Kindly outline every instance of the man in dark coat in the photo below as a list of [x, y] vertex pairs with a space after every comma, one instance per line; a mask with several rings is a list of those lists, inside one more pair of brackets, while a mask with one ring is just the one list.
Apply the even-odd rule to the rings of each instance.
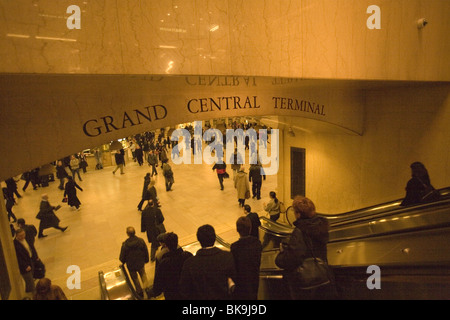
[[178, 300], [182, 299], [181, 295], [179, 292], [179, 280], [184, 262], [189, 258], [193, 256], [190, 252], [184, 250], [178, 246], [178, 236], [174, 233], [170, 232], [165, 234], [164, 241], [168, 249], [168, 251], [162, 258], [155, 270], [155, 277], [153, 286], [149, 292], [149, 295], [155, 297], [163, 293], [164, 293], [165, 300]]
[[257, 200], [261, 200], [261, 194], [262, 180], [267, 178], [266, 177], [263, 173], [264, 172], [262, 167], [260, 163], [255, 164], [251, 164], [249, 171], [249, 180], [252, 184], [252, 190], [253, 198], [257, 198]]
[[202, 248], [197, 251], [196, 255], [186, 260], [183, 266], [180, 279], [180, 292], [183, 299], [198, 300], [225, 300], [230, 299], [230, 289], [236, 276], [236, 272], [232, 254], [231, 253], [220, 249], [214, 246], [216, 236], [214, 228], [210, 225], [204, 225], [198, 228], [197, 237]]
[[121, 174], [124, 174], [124, 170], [123, 169], [125, 165], [125, 159], [124, 155], [125, 155], [124, 149], [120, 149], [120, 151], [115, 154], [115, 161], [117, 166], [116, 167], [113, 171], [113, 175], [119, 168]]
[[19, 218], [17, 221], [17, 224], [19, 228], [24, 230], [26, 235], [26, 239], [28, 243], [32, 246], [34, 246], [35, 240], [36, 235], [37, 237], [37, 231], [35, 226], [31, 224], [30, 225], [26, 224], [25, 220], [23, 218]]
[[260, 218], [259, 217], [257, 213], [253, 212], [251, 212], [251, 208], [250, 205], [244, 205], [244, 214], [246, 214], [247, 218], [249, 218], [251, 222], [251, 226], [250, 235], [256, 237], [256, 239], [259, 239], [259, 227], [261, 224]]
[[231, 244], [230, 250], [234, 259], [236, 270], [235, 291], [234, 289], [233, 298], [239, 300], [256, 300], [259, 286], [259, 276], [261, 260], [262, 248], [261, 242], [256, 238], [250, 235], [250, 231], [252, 227], [252, 223], [248, 217], [239, 217], [236, 223], [237, 230], [240, 236], [239, 240]]
[[162, 227], [164, 221], [164, 217], [162, 213], [157, 204], [152, 201], [149, 201], [148, 204], [142, 212], [141, 219], [141, 232], [146, 232], [147, 234], [148, 242], [151, 243], [151, 261], [155, 261], [156, 253], [157, 249], [159, 248], [160, 244], [157, 238], [159, 234], [165, 232]]
[[218, 178], [221, 188], [221, 190], [224, 190], [223, 180], [227, 174], [226, 171], [226, 163], [222, 161], [220, 164], [218, 160], [218, 162], [216, 162], [212, 169], [213, 170], [217, 169], [216, 170]]
[[36, 218], [40, 220], [38, 238], [47, 237], [43, 233], [44, 230], [52, 227], [61, 230], [63, 233], [68, 227], [60, 227], [59, 224], [60, 220], [59, 219], [54, 212], [54, 211], [59, 209], [61, 206], [59, 205], [55, 207], [50, 205], [48, 199], [48, 195], [43, 193], [39, 212], [36, 217]]
[[120, 254], [119, 259], [124, 265], [125, 263], [127, 267], [136, 289], [137, 294], [143, 297], [143, 291], [141, 286], [137, 275], [139, 274], [141, 279], [144, 286], [146, 286], [147, 282], [147, 277], [145, 269], [145, 264], [149, 262], [149, 256], [147, 247], [143, 239], [136, 236], [135, 233], [135, 229], [132, 227], [128, 227], [126, 231], [128, 238], [122, 245]]
[[18, 262], [20, 272], [25, 282], [26, 286], [25, 292], [35, 292], [35, 286], [34, 282], [33, 275], [34, 262], [39, 259], [36, 251], [33, 244], [32, 246], [27, 240], [25, 231], [22, 229], [17, 229], [14, 241], [14, 245]]

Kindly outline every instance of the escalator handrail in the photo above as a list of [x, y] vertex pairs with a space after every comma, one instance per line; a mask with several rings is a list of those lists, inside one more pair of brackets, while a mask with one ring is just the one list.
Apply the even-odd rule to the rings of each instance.
[[107, 300], [111, 300], [110, 299], [106, 286], [106, 283], [104, 277], [104, 273], [103, 271], [99, 271], [98, 275], [99, 277], [99, 281], [101, 293], [101, 297], [104, 297], [106, 301]]
[[128, 271], [125, 267], [124, 264], [121, 264], [120, 267], [121, 270], [125, 276], [126, 283], [131, 293], [133, 298], [136, 300], [142, 300], [143, 298], [138, 295], [133, 285], [129, 276]]

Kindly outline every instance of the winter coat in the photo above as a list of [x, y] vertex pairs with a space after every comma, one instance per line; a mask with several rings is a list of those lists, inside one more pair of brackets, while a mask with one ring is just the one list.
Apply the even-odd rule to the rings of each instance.
[[67, 196], [68, 200], [67, 202], [69, 206], [79, 206], [81, 203], [78, 198], [76, 193], [76, 189], [77, 187], [80, 191], [84, 191], [83, 190], [74, 180], [71, 180], [66, 183], [65, 188], [64, 197]]
[[245, 199], [246, 192], [250, 192], [249, 182], [247, 178], [247, 174], [243, 171], [239, 171], [236, 175], [235, 180], [235, 187], [237, 190], [237, 195], [238, 199]]
[[22, 275], [30, 271], [26, 271], [27, 267], [29, 266], [33, 269], [34, 265], [34, 261], [38, 258], [37, 253], [33, 245], [31, 244], [27, 241], [29, 247], [31, 252], [31, 256], [30, 254], [26, 248], [16, 239], [13, 240], [20, 272]]
[[164, 217], [161, 211], [158, 207], [148, 205], [142, 212], [141, 219], [141, 232], [147, 232], [148, 243], [154, 243], [158, 242], [157, 237], [162, 231], [157, 227], [164, 222]]
[[136, 236], [130, 236], [127, 240], [123, 242], [120, 254], [119, 259], [122, 263], [127, 265], [127, 268], [131, 271], [138, 271], [142, 269], [145, 265], [145, 264], [149, 262], [149, 254], [148, 249], [143, 239]]
[[270, 214], [268, 215], [274, 216], [280, 214], [280, 201], [278, 200], [276, 204], [274, 199], [271, 199], [267, 205], [265, 206], [264, 210]]
[[263, 177], [265, 181], [266, 177], [266, 176], [261, 174], [262, 165], [256, 164], [255, 165], [251, 165], [249, 171], [249, 181], [255, 183], [262, 182]]
[[52, 227], [56, 227], [58, 226], [60, 221], [58, 217], [55, 215], [54, 210], [56, 207], [50, 205], [48, 201], [46, 201], [42, 200], [40, 204], [40, 209], [36, 217], [36, 218], [40, 220], [40, 225], [39, 229], [44, 229]]
[[184, 262], [180, 278], [180, 292], [183, 299], [196, 300], [225, 300], [230, 299], [228, 288], [228, 278], [236, 279], [236, 272], [232, 254], [216, 247], [212, 248], [203, 248], [198, 250], [195, 256], [188, 259]]
[[163, 257], [155, 271], [154, 283], [152, 289], [154, 296], [158, 296], [162, 293], [164, 293], [165, 300], [178, 300], [182, 299], [181, 295], [179, 292], [179, 281], [181, 274], [182, 268], [185, 261], [189, 258], [193, 256], [191, 252], [185, 251], [181, 248], [176, 249], [178, 250], [167, 252]]
[[241, 237], [238, 241], [231, 244], [230, 249], [234, 259], [236, 270], [236, 277], [235, 282], [236, 286], [234, 291], [233, 298], [239, 300], [256, 300], [259, 286], [259, 276], [261, 260], [262, 248], [261, 242], [253, 236]]
[[62, 179], [68, 177], [67, 171], [66, 171], [64, 166], [56, 166], [56, 176], [58, 179]]

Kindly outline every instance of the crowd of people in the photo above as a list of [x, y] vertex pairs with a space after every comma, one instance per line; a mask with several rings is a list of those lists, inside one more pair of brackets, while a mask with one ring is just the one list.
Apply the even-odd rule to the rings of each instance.
[[[137, 236], [134, 227], [127, 227], [126, 232], [128, 237], [120, 249], [119, 260], [126, 265], [138, 294], [144, 298], [144, 291], [148, 298], [164, 295], [165, 299], [257, 299], [261, 255], [271, 238], [259, 239], [258, 229], [261, 223], [258, 215], [245, 201], [251, 197], [257, 200], [261, 199], [262, 182], [267, 178], [260, 163], [250, 165], [248, 174], [240, 163], [236, 150], [229, 161], [239, 206], [244, 210], [236, 222], [236, 230], [239, 235], [239, 240], [231, 244], [229, 253], [215, 246], [216, 233], [213, 226], [206, 224], [198, 228], [196, 236], [202, 248], [194, 255], [180, 248], [177, 233], [166, 231], [154, 177], [159, 173], [164, 176], [166, 192], [173, 190], [174, 175], [169, 163], [168, 149], [173, 148], [175, 144], [162, 132], [157, 138], [154, 133], [145, 133], [128, 139], [128, 146], [134, 160], [140, 167], [146, 163], [152, 170], [145, 175], [141, 199], [137, 207], [141, 214], [141, 232], [147, 234], [147, 241], [150, 245], [150, 255], [145, 241]], [[56, 213], [60, 205], [52, 206], [46, 193], [42, 194], [37, 217], [40, 221], [38, 228], [27, 224], [23, 218], [18, 219], [12, 211], [17, 199], [21, 197], [16, 179], [9, 178], [3, 191], [9, 222], [17, 223], [18, 229], [11, 227], [20, 271], [26, 285], [26, 292], [32, 293], [34, 299], [66, 299], [64, 292], [45, 277], [45, 266], [41, 261], [34, 245], [36, 237], [45, 238], [44, 230], [52, 227], [64, 232], [68, 227], [62, 227]], [[283, 270], [287, 288], [292, 299], [325, 298], [336, 298], [336, 293], [333, 281], [319, 288], [299, 291], [294, 274], [300, 263], [314, 252], [327, 263], [328, 221], [316, 215], [314, 203], [308, 198], [297, 196], [292, 203], [296, 218], [294, 232], [288, 243], [281, 243], [276, 263]], [[77, 189], [82, 192], [83, 188], [75, 181], [83, 181], [79, 170], [86, 172], [87, 162], [83, 152], [55, 162], [56, 177], [59, 181], [59, 189], [64, 191], [64, 203], [79, 210], [82, 203], [77, 195]], [[439, 195], [432, 186], [425, 166], [419, 162], [411, 163], [412, 177], [408, 182], [402, 206], [437, 200]], [[25, 181], [22, 191], [31, 183], [34, 190], [45, 186], [51, 176], [39, 174], [39, 168], [22, 174], [21, 179]], [[263, 209], [273, 222], [280, 218], [281, 203], [274, 191], [269, 191], [269, 202], [263, 204]], [[224, 179], [231, 178], [227, 170], [227, 164], [223, 161], [215, 164], [212, 168], [217, 173], [220, 189], [224, 190]], [[125, 149], [118, 149], [115, 155], [116, 168], [111, 172], [125, 174]], [[149, 285], [145, 269], [146, 263], [155, 263], [154, 284]], [[100, 149], [96, 149], [97, 169], [104, 169], [101, 160]]]

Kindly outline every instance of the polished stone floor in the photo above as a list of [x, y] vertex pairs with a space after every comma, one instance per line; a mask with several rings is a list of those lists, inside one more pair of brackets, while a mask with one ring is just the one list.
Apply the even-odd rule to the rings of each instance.
[[[34, 224], [38, 229], [39, 221], [35, 217], [39, 209], [41, 195], [46, 192], [52, 205], [59, 204], [63, 207], [56, 212], [61, 221], [61, 226], [69, 226], [64, 233], [55, 229], [47, 229], [44, 233], [49, 236], [36, 240], [36, 246], [39, 256], [45, 264], [47, 271], [46, 276], [62, 288], [69, 299], [78, 300], [95, 300], [100, 299], [98, 276], [99, 271], [109, 272], [121, 264], [118, 258], [122, 242], [126, 239], [126, 227], [135, 226], [138, 236], [143, 238], [147, 244], [146, 235], [140, 232], [140, 212], [136, 209], [141, 197], [145, 173], [152, 171], [148, 165], [141, 166], [129, 159], [122, 176], [119, 171], [112, 175], [113, 167], [106, 167], [102, 170], [95, 170], [91, 165], [86, 173], [81, 173], [83, 181], [78, 182], [84, 192], [77, 191], [82, 205], [79, 211], [62, 202], [63, 192], [58, 189], [59, 181], [51, 182], [48, 187], [33, 190], [31, 184], [26, 191], [22, 191], [23, 181], [18, 182], [19, 191], [23, 196], [12, 210], [18, 218], [24, 218], [27, 224]], [[238, 204], [236, 192], [233, 185], [231, 166], [227, 167], [231, 178], [225, 180], [225, 189], [221, 192], [217, 176], [211, 165], [203, 164], [190, 164], [172, 165], [175, 181], [172, 191], [166, 193], [162, 174], [158, 174], [156, 186], [161, 205], [167, 231], [175, 232], [179, 237], [180, 246], [196, 241], [196, 232], [198, 227], [204, 224], [211, 224], [215, 229], [217, 234], [230, 243], [238, 239], [238, 235], [235, 229], [235, 221], [244, 213]], [[277, 179], [275, 175], [262, 182], [262, 200], [250, 199], [245, 202], [252, 206], [252, 210], [264, 216], [263, 203], [269, 201], [269, 191], [277, 191]], [[66, 269], [73, 264], [81, 269], [81, 289], [68, 289], [66, 282], [71, 275]], [[153, 283], [154, 263], [148, 263], [146, 267], [149, 283]]]

